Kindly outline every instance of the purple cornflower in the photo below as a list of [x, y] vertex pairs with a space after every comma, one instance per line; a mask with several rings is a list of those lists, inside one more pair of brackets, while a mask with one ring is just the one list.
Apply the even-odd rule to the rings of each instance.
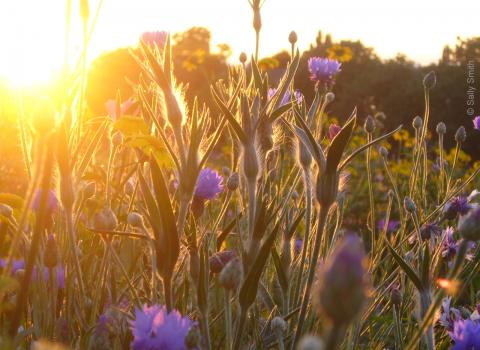
[[[284, 95], [280, 103], [280, 107], [288, 103], [292, 100], [292, 98], [291, 94], [289, 90], [287, 90]], [[303, 96], [300, 91], [296, 90], [295, 90], [293, 95], [293, 99], [295, 99], [299, 103], [301, 103], [303, 99]], [[271, 88], [269, 89], [268, 90], [268, 100], [270, 100], [275, 94], [277, 90], [276, 88]]]
[[308, 67], [310, 74], [310, 79], [318, 83], [326, 83], [333, 84], [335, 77], [341, 70], [341, 64], [337, 60], [325, 58], [315, 57], [311, 57], [308, 61]]
[[[46, 210], [51, 213], [55, 211], [59, 208], [59, 202], [57, 198], [56, 194], [51, 188], [48, 192]], [[43, 189], [38, 189], [35, 193], [34, 198], [32, 204], [32, 210], [36, 212], [39, 210], [40, 206], [40, 202], [42, 194]]]
[[[396, 220], [389, 220], [387, 226], [387, 233], [391, 233], [395, 231], [399, 228], [400, 224], [400, 222]], [[377, 224], [377, 227], [379, 231], [383, 231], [385, 224], [385, 219], [380, 219]]]
[[458, 250], [459, 246], [458, 242], [453, 238], [454, 231], [453, 227], [447, 227], [444, 232], [444, 238], [442, 242], [442, 249], [441, 253], [443, 257], [449, 260], [454, 256], [455, 256]]
[[469, 198], [462, 196], [458, 196], [453, 198], [448, 202], [446, 204], [443, 210], [443, 214], [446, 219], [451, 220], [455, 219], [459, 215], [464, 215], [468, 213], [472, 206], [469, 202]]
[[183, 317], [177, 310], [173, 310], [169, 313], [165, 306], [155, 305], [149, 307], [145, 304], [142, 309], [135, 308], [135, 318], [130, 324], [134, 340], [131, 344], [132, 350], [157, 350], [161, 349], [182, 350], [187, 349], [185, 342], [185, 338], [192, 326], [194, 326], [194, 322], [187, 317]]
[[223, 268], [226, 265], [232, 260], [237, 257], [235, 251], [231, 250], [225, 250], [213, 254], [209, 259], [210, 271], [213, 273], [220, 273]]
[[223, 189], [223, 177], [219, 173], [212, 169], [208, 168], [205, 168], [200, 171], [197, 181], [194, 196], [200, 199], [207, 200], [215, 198]]
[[140, 40], [146, 44], [149, 45], [155, 45], [159, 48], [163, 48], [165, 44], [168, 34], [166, 31], [149, 31], [151, 32], [146, 32], [142, 34]]
[[420, 234], [422, 238], [422, 239], [427, 240], [431, 238], [432, 237], [440, 236], [442, 232], [442, 229], [434, 222], [430, 223], [426, 223], [421, 226], [420, 230]]
[[480, 116], [476, 116], [473, 120], [474, 129], [480, 131]]
[[334, 124], [330, 124], [328, 131], [328, 136], [330, 140], [331, 140], [339, 133], [342, 128], [338, 125], [333, 123]]
[[453, 331], [448, 332], [454, 343], [452, 350], [480, 350], [480, 323], [473, 321], [469, 319], [454, 320]]
[[451, 304], [451, 297], [446, 297], [442, 302], [442, 312], [438, 321], [442, 326], [446, 328], [446, 330], [450, 332], [453, 330], [454, 326], [454, 321], [462, 319], [461, 314], [459, 310], [450, 306]]
[[299, 255], [301, 252], [303, 247], [303, 243], [304, 243], [303, 239], [297, 238], [294, 242], [294, 251], [295, 255]]

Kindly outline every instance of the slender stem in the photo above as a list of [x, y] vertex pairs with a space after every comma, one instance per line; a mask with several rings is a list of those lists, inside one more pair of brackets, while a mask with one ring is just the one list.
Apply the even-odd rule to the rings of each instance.
[[393, 316], [395, 325], [394, 329], [395, 333], [396, 349], [401, 350], [399, 349], [403, 349], [403, 341], [401, 329], [401, 319], [399, 313], [399, 309], [397, 305], [393, 305]]
[[171, 277], [168, 277], [163, 279], [163, 283], [165, 299], [165, 303], [168, 311], [170, 312], [173, 309], [174, 303], [172, 290]]
[[226, 331], [226, 338], [225, 349], [227, 350], [231, 350], [232, 346], [232, 317], [231, 312], [230, 297], [230, 293], [228, 289], [224, 289], [224, 305], [225, 319], [226, 325], [225, 323]]
[[450, 186], [453, 175], [454, 170], [457, 162], [460, 149], [461, 146], [460, 143], [457, 143], [456, 145], [454, 158], [453, 163], [448, 176], [447, 181], [446, 190], [446, 194], [448, 194], [450, 190]]
[[[370, 222], [371, 238], [370, 251], [374, 251], [375, 246], [376, 234], [375, 208], [374, 196], [373, 189], [372, 168], [371, 164], [372, 150], [370, 146], [367, 150], [367, 166], [368, 188], [369, 192], [370, 214]], [[367, 135], [367, 142], [369, 143], [373, 140], [372, 133], [368, 132]]]
[[331, 329], [326, 340], [325, 349], [332, 350], [334, 350], [338, 348], [341, 343], [341, 341], [343, 337], [343, 332], [344, 334], [343, 328], [337, 325], [334, 325]]
[[400, 216], [400, 220], [403, 228], [405, 224], [405, 220], [404, 215], [402, 208], [403, 208], [401, 200], [400, 195], [396, 181], [394, 179], [388, 164], [387, 160], [382, 157], [384, 166], [388, 177], [393, 187], [394, 192], [398, 207], [399, 214]]
[[247, 313], [248, 310], [245, 310], [242, 308], [236, 330], [236, 333], [234, 343], [233, 350], [237, 350], [240, 348], [241, 342], [241, 336], [242, 336], [245, 325]]
[[439, 133], [439, 147], [440, 167], [440, 183], [441, 189], [440, 193], [439, 200], [444, 193], [446, 184], [445, 183], [445, 178], [444, 159], [444, 153], [443, 138], [443, 134]]
[[256, 34], [256, 38], [255, 55], [255, 61], [258, 62], [259, 47], [260, 33], [257, 29]]
[[188, 195], [184, 195], [180, 194], [179, 206], [177, 220], [177, 228], [179, 236], [182, 237], [184, 232], [184, 229], [191, 200], [193, 196], [192, 194]]
[[308, 277], [306, 286], [305, 286], [303, 298], [297, 328], [295, 334], [294, 340], [292, 343], [291, 349], [293, 350], [298, 342], [302, 333], [303, 324], [304, 324], [312, 286], [316, 267], [319, 254], [320, 250], [320, 244], [322, 240], [322, 236], [329, 208], [321, 206], [319, 212], [319, 217], [317, 225], [317, 229], [314, 249], [310, 260]]

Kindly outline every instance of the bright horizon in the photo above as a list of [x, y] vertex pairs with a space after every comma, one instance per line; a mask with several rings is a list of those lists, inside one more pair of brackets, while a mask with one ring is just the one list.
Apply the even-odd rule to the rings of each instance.
[[[426, 64], [437, 61], [441, 56], [444, 45], [454, 45], [458, 36], [464, 38], [480, 36], [480, 28], [467, 14], [480, 13], [480, 2], [473, 4], [466, 0], [460, 0], [453, 6], [433, 0], [418, 1], [408, 0], [392, 3], [376, 0], [357, 2], [353, 0], [326, 2], [311, 0], [297, 0], [294, 5], [288, 0], [266, 0], [262, 10], [262, 27], [259, 56], [264, 57], [289, 48], [287, 37], [291, 30], [295, 30], [299, 38], [298, 45], [301, 51], [307, 49], [314, 41], [318, 30], [332, 34], [334, 40], [361, 40], [363, 44], [374, 49], [381, 58], [388, 59], [402, 53], [415, 62]], [[180, 32], [194, 26], [208, 27], [212, 34], [212, 50], [217, 44], [226, 43], [232, 48], [234, 60], [242, 50], [250, 55], [254, 49], [254, 33], [252, 27], [252, 14], [247, 0], [207, 0], [203, 1], [183, 0], [164, 2], [152, 0], [104, 0], [89, 48], [89, 60], [106, 51], [136, 44], [141, 33], [146, 31], [161, 30]], [[5, 79], [18, 86], [47, 83], [61, 68], [64, 60], [65, 24], [65, 0], [60, 7], [57, 0], [11, 0], [0, 3], [0, 30], [3, 53], [0, 57], [0, 79]], [[69, 60], [73, 62], [81, 46], [81, 24], [78, 13], [78, 1], [72, 1], [71, 44], [69, 50]], [[99, 0], [90, 1], [91, 19], [95, 13]]]

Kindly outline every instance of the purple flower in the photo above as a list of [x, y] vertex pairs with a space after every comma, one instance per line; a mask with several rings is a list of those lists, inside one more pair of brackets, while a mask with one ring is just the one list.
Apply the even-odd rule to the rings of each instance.
[[338, 133], [339, 133], [342, 128], [338, 125], [336, 124], [330, 124], [328, 132], [328, 136], [331, 141]]
[[[388, 224], [387, 225], [387, 233], [391, 233], [395, 231], [399, 228], [400, 224], [400, 222], [396, 220], [389, 220]], [[385, 219], [380, 219], [377, 224], [377, 227], [379, 231], [383, 231], [385, 224]]]
[[431, 238], [432, 237], [440, 236], [442, 232], [442, 229], [434, 222], [430, 223], [426, 223], [421, 226], [420, 230], [420, 234], [422, 238], [422, 239], [427, 240]]
[[[57, 283], [58, 288], [63, 289], [65, 288], [65, 270], [63, 266], [60, 265], [56, 267]], [[48, 282], [49, 280], [50, 273], [48, 268], [45, 268], [44, 271], [44, 278], [45, 282]]]
[[200, 199], [208, 200], [216, 197], [223, 189], [223, 177], [219, 173], [212, 169], [208, 168], [205, 168], [200, 171], [197, 181], [194, 196]]
[[443, 210], [443, 214], [445, 219], [451, 220], [455, 219], [459, 215], [466, 215], [473, 206], [469, 202], [469, 198], [462, 196], [458, 196], [451, 199], [445, 206]]
[[474, 129], [480, 131], [480, 116], [476, 116], [473, 120]]
[[191, 327], [195, 325], [194, 322], [187, 317], [183, 317], [177, 310], [173, 310], [169, 313], [165, 306], [154, 305], [150, 307], [144, 305], [142, 309], [135, 308], [135, 318], [130, 324], [134, 340], [131, 344], [132, 350], [157, 350], [161, 349], [182, 350], [187, 349], [185, 342], [185, 338]]
[[303, 239], [297, 238], [294, 242], [294, 251], [295, 255], [299, 255], [301, 252], [303, 247], [303, 243], [304, 243]]
[[458, 242], [453, 238], [454, 231], [453, 227], [447, 227], [444, 232], [444, 238], [442, 242], [442, 248], [441, 252], [442, 256], [443, 257], [449, 260], [454, 256], [455, 256], [458, 250], [459, 246]]
[[163, 48], [165, 44], [168, 34], [166, 31], [149, 31], [151, 32], [146, 32], [142, 34], [140, 40], [146, 44], [149, 45], [155, 45], [159, 48]]
[[[59, 207], [59, 202], [55, 193], [53, 190], [49, 190], [48, 192], [46, 210], [50, 212], [51, 213], [58, 209]], [[32, 210], [36, 212], [39, 210], [40, 206], [40, 202], [42, 194], [43, 189], [37, 189], [32, 204]]]
[[[23, 259], [14, 259], [12, 262], [12, 267], [11, 272], [13, 275], [17, 271], [25, 268], [25, 263]], [[7, 265], [7, 260], [2, 258], [0, 258], [0, 268], [4, 269]]]
[[333, 84], [335, 76], [341, 71], [341, 64], [336, 60], [325, 58], [315, 57], [311, 57], [308, 61], [308, 67], [310, 74], [310, 79], [318, 83], [329, 83]]
[[448, 333], [454, 342], [454, 347], [453, 345], [452, 350], [480, 350], [480, 323], [468, 319], [464, 320], [462, 319], [454, 321], [453, 331]]
[[[288, 103], [292, 100], [292, 98], [291, 94], [289, 90], [287, 90], [284, 95], [280, 103], [280, 107]], [[303, 99], [303, 96], [300, 91], [296, 90], [295, 90], [293, 95], [293, 99], [298, 100], [296, 101], [300, 103], [301, 103]], [[268, 88], [268, 100], [269, 100], [274, 96], [278, 89], [274, 88], [270, 88], [269, 90]]]
[[451, 297], [446, 297], [442, 302], [442, 312], [438, 321], [442, 326], [446, 328], [447, 331], [452, 331], [454, 327], [454, 321], [462, 319], [461, 314], [459, 310], [450, 306], [451, 302]]
[[232, 260], [236, 257], [236, 255], [235, 251], [231, 250], [225, 250], [213, 254], [209, 259], [210, 271], [213, 273], [220, 273], [224, 266], [226, 265]]

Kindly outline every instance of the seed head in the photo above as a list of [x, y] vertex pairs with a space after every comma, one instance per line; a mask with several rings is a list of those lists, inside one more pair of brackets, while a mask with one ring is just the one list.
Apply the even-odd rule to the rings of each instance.
[[247, 60], [247, 56], [243, 51], [239, 56], [239, 60], [242, 64], [246, 64], [245, 63]]
[[278, 336], [283, 336], [283, 335], [287, 329], [287, 322], [281, 317], [277, 316], [273, 318], [271, 322], [271, 328], [274, 333]]
[[332, 92], [328, 92], [327, 94], [326, 92], [325, 98], [326, 104], [328, 104], [334, 101], [335, 99], [335, 94]]

